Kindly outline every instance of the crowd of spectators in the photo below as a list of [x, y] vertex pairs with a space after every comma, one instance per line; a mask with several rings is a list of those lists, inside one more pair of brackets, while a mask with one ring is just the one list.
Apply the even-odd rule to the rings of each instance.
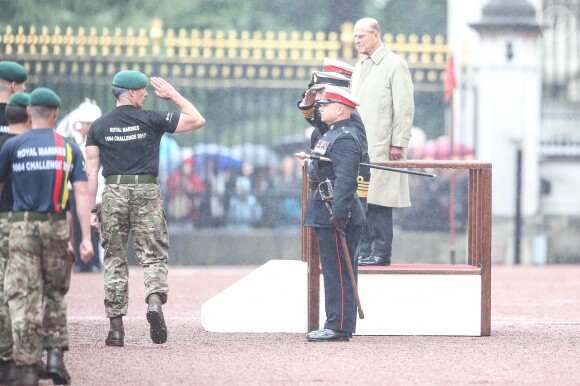
[[267, 166], [255, 166], [249, 163], [242, 163], [240, 167], [221, 167], [215, 158], [206, 158], [202, 164], [196, 164], [195, 157], [189, 157], [182, 162], [180, 167], [170, 173], [165, 186], [166, 208], [170, 224], [185, 224], [197, 227], [226, 227], [239, 229], [262, 228], [274, 228], [290, 226], [299, 226], [301, 221], [301, 199], [302, 161], [292, 155], [283, 157], [278, 164]]
[[[223, 227], [239, 229], [300, 227], [301, 220], [302, 160], [288, 153], [276, 162], [268, 165], [238, 162], [225, 162], [219, 160], [218, 156], [198, 158], [194, 156], [184, 157], [169, 173], [163, 186], [169, 225], [200, 227]], [[451, 211], [455, 216], [455, 230], [464, 231], [467, 221], [467, 177], [465, 173], [442, 170], [430, 170], [438, 174], [437, 178], [411, 177], [410, 182], [412, 207], [394, 211], [396, 225], [403, 230], [418, 231], [449, 231]], [[432, 141], [422, 142], [417, 134], [416, 146], [410, 151], [412, 159], [446, 159], [450, 156], [444, 153], [447, 148], [447, 137], [442, 137]], [[437, 145], [436, 157], [424, 150], [431, 148], [430, 142]], [[470, 158], [458, 152], [463, 160]], [[452, 195], [455, 199], [455, 205], [451, 206]], [[449, 190], [453, 179], [453, 193]]]

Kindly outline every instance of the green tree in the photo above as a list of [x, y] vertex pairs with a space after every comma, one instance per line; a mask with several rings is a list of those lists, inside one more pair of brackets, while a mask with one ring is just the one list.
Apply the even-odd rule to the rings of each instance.
[[0, 29], [9, 24], [13, 26], [49, 26], [95, 27], [150, 28], [152, 19], [159, 18], [163, 20], [165, 28], [184, 28], [262, 31], [287, 31], [300, 30], [338, 32], [344, 22], [356, 22], [359, 18], [367, 16], [376, 18], [384, 31], [394, 33], [445, 34], [446, 0], [367, 0], [363, 1], [343, 0], [320, 1], [304, 0], [168, 0], [164, 1], [152, 0], [17, 0], [0, 0]]
[[444, 36], [446, 35], [447, 9], [447, 0], [373, 0], [365, 2], [365, 11], [367, 16], [377, 19], [381, 27], [382, 33], [388, 33], [397, 34], [401, 33], [406, 35], [411, 34], [423, 35], [424, 34], [435, 35], [439, 34]]

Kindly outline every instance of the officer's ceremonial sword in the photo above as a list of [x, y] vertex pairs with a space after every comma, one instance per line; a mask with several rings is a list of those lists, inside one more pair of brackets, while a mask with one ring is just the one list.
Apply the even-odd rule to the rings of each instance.
[[[352, 265], [351, 259], [346, 241], [346, 236], [344, 231], [335, 227], [336, 232], [338, 232], [344, 256], [345, 264], [347, 267], [354, 295], [358, 313], [360, 320], [365, 318], [362, 308]], [[332, 206], [331, 203], [333, 196], [332, 183], [328, 180], [327, 180], [319, 184], [319, 192], [331, 216], [333, 216]], [[325, 186], [326, 191], [320, 187]]]
[[[436, 177], [436, 174], [434, 174], [405, 169], [395, 168], [385, 166], [366, 163], [361, 162], [360, 165], [365, 166], [372, 168], [389, 171], [422, 176], [427, 177]], [[303, 152], [295, 153], [293, 154], [300, 159], [304, 159], [308, 158], [311, 159], [315, 159], [327, 162], [332, 162], [331, 158], [321, 156], [308, 154]]]

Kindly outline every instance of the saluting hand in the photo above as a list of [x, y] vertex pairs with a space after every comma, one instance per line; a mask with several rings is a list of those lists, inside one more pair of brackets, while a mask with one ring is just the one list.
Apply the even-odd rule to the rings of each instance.
[[311, 88], [306, 91], [302, 104], [305, 106], [309, 106], [313, 105], [316, 99], [317, 90]]
[[154, 90], [155, 94], [159, 97], [163, 99], [171, 99], [176, 92], [173, 86], [166, 81], [162, 78], [158, 77], [151, 77], [150, 82]]

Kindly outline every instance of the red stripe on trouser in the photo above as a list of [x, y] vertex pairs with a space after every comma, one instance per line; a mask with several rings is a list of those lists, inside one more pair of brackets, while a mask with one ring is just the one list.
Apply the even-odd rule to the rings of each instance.
[[342, 272], [342, 265], [340, 255], [339, 246], [338, 233], [335, 228], [334, 234], [335, 236], [335, 240], [336, 254], [338, 261], [339, 273], [341, 288], [341, 319], [340, 328], [341, 332], [344, 328], [343, 326], [344, 324], [344, 308], [345, 304], [344, 291], [344, 286]]

